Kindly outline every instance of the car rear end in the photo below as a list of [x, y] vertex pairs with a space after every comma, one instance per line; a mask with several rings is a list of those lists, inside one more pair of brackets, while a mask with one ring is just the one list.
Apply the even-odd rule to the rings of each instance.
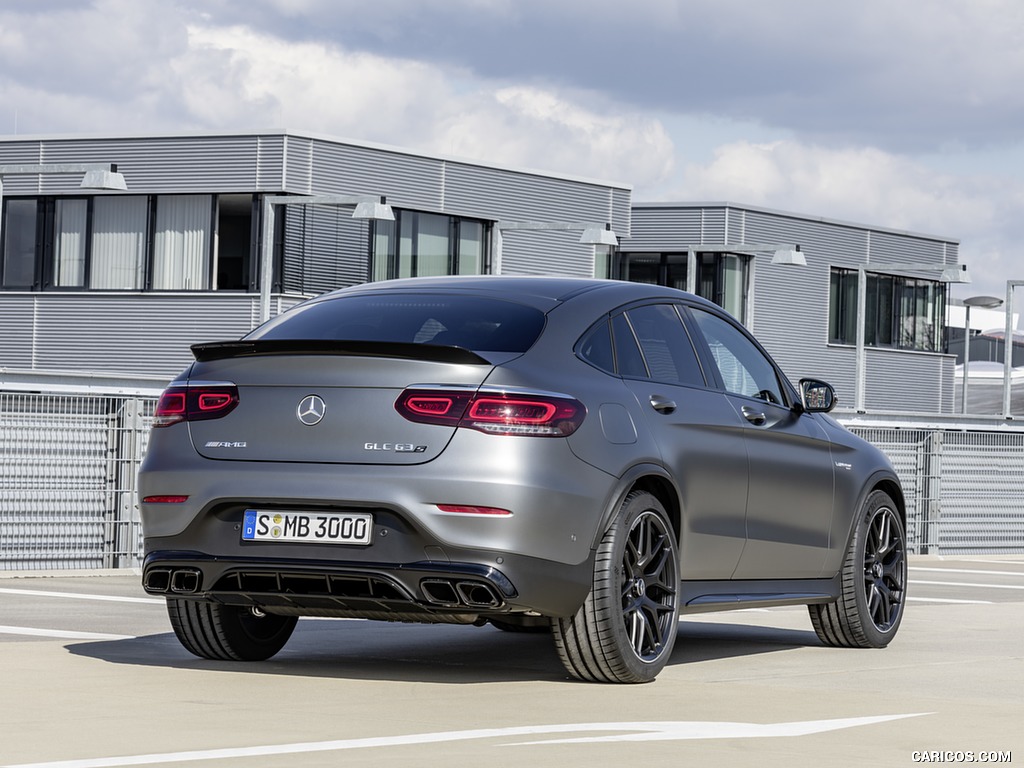
[[139, 481], [145, 541], [144, 587], [153, 595], [247, 607], [281, 615], [320, 615], [470, 623], [484, 617], [518, 611], [563, 616], [576, 608], [590, 588], [592, 544], [610, 478], [574, 457], [565, 440], [586, 417], [586, 406], [567, 394], [530, 387], [491, 387], [501, 366], [525, 353], [543, 331], [547, 306], [541, 301], [522, 303], [468, 295], [368, 290], [324, 298], [282, 316], [242, 341], [195, 346], [196, 361], [162, 396]]

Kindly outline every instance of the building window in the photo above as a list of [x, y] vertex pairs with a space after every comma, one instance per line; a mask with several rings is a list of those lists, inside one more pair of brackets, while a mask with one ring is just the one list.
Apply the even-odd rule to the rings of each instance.
[[485, 225], [481, 221], [436, 214], [396, 209], [394, 222], [374, 221], [372, 279], [379, 280], [392, 278], [468, 274], [483, 274], [486, 268]]
[[210, 286], [211, 229], [213, 212], [211, 195], [178, 195], [157, 197], [156, 224], [153, 246], [152, 288], [156, 290], [208, 290]]
[[95, 198], [91, 243], [91, 261], [89, 269], [89, 288], [97, 290], [140, 290], [144, 287], [146, 247], [148, 224], [148, 198], [144, 196], [106, 197]]
[[39, 227], [38, 204], [36, 199], [9, 199], [4, 201], [2, 284], [4, 288], [29, 290], [36, 285], [37, 245], [39, 241]]
[[[697, 252], [696, 257], [697, 266], [696, 293], [720, 306], [742, 322], [746, 322], [746, 312], [749, 290], [750, 257], [738, 254]], [[628, 253], [621, 256], [618, 278], [630, 281], [668, 286], [681, 290], [686, 290], [688, 281], [688, 253]]]
[[255, 291], [257, 287], [257, 277], [254, 273], [256, 264], [253, 258], [254, 224], [259, 219], [253, 194], [228, 194], [217, 196], [216, 253], [216, 284], [214, 289], [232, 291]]
[[[81, 290], [208, 290], [213, 286], [214, 234], [216, 221], [227, 221], [225, 213], [218, 219], [214, 195], [99, 195], [91, 198], [65, 197], [17, 198], [5, 199], [2, 251], [0, 258], [0, 287], [16, 290], [76, 289]], [[252, 196], [234, 196], [242, 199], [237, 231], [239, 244], [223, 242], [221, 247], [232, 254], [222, 268], [224, 287], [234, 289], [250, 287]]]
[[[870, 346], [923, 351], [941, 351], [945, 349], [944, 323], [947, 294], [946, 285], [937, 281], [867, 272], [866, 280], [864, 331], [865, 345]], [[857, 330], [857, 297], [858, 271], [832, 267], [830, 277], [829, 342], [843, 344], [856, 344]]]
[[86, 199], [62, 199], [55, 200], [54, 217], [53, 273], [52, 284], [59, 288], [81, 288], [85, 287], [86, 260], [88, 237], [88, 217], [89, 205]]

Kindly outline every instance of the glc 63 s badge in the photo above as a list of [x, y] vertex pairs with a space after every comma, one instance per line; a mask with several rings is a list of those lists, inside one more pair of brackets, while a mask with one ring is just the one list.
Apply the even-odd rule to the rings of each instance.
[[424, 445], [415, 445], [410, 443], [370, 442], [364, 443], [364, 450], [369, 451], [406, 453], [422, 453], [426, 452], [428, 446]]

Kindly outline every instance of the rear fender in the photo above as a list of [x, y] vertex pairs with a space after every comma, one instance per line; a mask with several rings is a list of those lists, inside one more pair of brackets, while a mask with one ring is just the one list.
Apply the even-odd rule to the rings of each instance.
[[596, 531], [596, 537], [592, 545], [595, 549], [611, 524], [628, 494], [634, 490], [640, 489], [648, 491], [659, 499], [668, 513], [679, 542], [681, 527], [680, 491], [668, 472], [662, 465], [646, 463], [632, 466], [621, 476], [608, 496], [601, 522]]

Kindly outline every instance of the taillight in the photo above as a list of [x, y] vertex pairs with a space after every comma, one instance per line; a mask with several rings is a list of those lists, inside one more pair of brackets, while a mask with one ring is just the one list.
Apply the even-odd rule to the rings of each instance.
[[576, 431], [586, 415], [586, 409], [580, 402], [572, 398], [544, 393], [494, 392], [412, 388], [404, 391], [395, 403], [396, 410], [407, 419], [414, 422], [469, 428], [492, 434], [552, 437], [565, 437]]
[[196, 421], [222, 418], [232, 411], [240, 401], [237, 386], [230, 384], [202, 384], [198, 385], [174, 385], [167, 388], [162, 394], [156, 406], [153, 427], [165, 427], [183, 421]]

